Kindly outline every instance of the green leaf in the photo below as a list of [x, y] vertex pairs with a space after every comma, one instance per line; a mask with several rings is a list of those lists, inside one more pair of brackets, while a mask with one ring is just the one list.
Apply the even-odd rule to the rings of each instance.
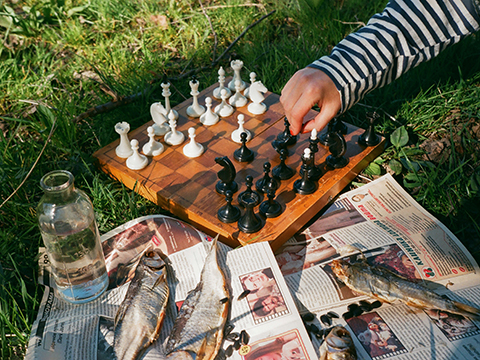
[[395, 159], [391, 159], [389, 163], [389, 166], [397, 175], [401, 173], [403, 168], [402, 163], [399, 161]]
[[382, 167], [374, 162], [372, 162], [365, 168], [364, 173], [368, 175], [381, 175], [382, 173]]
[[408, 173], [408, 174], [404, 176], [403, 182], [405, 187], [408, 188], [414, 188], [422, 185], [424, 181], [423, 180], [418, 174], [412, 173]]
[[67, 16], [70, 17], [75, 14], [83, 11], [90, 6], [90, 2], [89, 1], [86, 5], [82, 6], [74, 7], [67, 11]]
[[401, 158], [400, 160], [402, 164], [408, 171], [412, 171], [416, 172], [420, 171], [420, 167], [419, 163], [415, 161], [411, 161], [407, 158]]
[[9, 28], [13, 25], [13, 22], [12, 17], [8, 16], [0, 16], [0, 27]]
[[392, 144], [397, 148], [400, 148], [404, 146], [408, 143], [409, 139], [408, 133], [404, 126], [400, 126], [402, 127], [397, 128], [391, 135], [390, 139]]
[[406, 148], [402, 150], [406, 156], [409, 156], [422, 155], [426, 153], [423, 149], [417, 148]]

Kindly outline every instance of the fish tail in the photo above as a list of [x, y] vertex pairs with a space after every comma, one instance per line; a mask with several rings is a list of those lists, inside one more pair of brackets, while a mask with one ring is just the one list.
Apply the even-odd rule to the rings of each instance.
[[453, 300], [453, 304], [461, 311], [463, 315], [469, 316], [473, 316], [478, 319], [480, 319], [480, 309], [470, 306], [466, 304], [454, 301]]

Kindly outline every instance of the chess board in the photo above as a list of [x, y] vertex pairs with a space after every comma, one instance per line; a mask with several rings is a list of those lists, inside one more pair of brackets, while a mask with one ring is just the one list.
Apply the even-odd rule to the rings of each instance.
[[[156, 137], [165, 147], [165, 152], [155, 157], [149, 157], [149, 163], [143, 170], [135, 171], [127, 168], [125, 160], [116, 156], [115, 149], [119, 144], [119, 139], [94, 153], [100, 168], [111, 176], [174, 215], [212, 236], [220, 233], [220, 240], [233, 247], [255, 242], [269, 241], [274, 251], [299, 230], [337, 195], [364, 168], [383, 151], [385, 138], [375, 147], [364, 147], [357, 143], [359, 136], [365, 131], [347, 123], [348, 131], [345, 137], [347, 148], [345, 156], [350, 160], [346, 167], [338, 169], [328, 169], [325, 163], [326, 158], [329, 154], [328, 148], [319, 144], [319, 150], [315, 155], [315, 164], [322, 167], [324, 173], [318, 182], [318, 188], [312, 195], [300, 195], [293, 190], [293, 182], [300, 178], [299, 171], [302, 164], [301, 157], [303, 151], [309, 144], [309, 134], [300, 135], [296, 145], [289, 147], [288, 165], [295, 169], [296, 173], [291, 179], [282, 181], [276, 193], [276, 200], [281, 203], [283, 210], [282, 214], [275, 218], [264, 218], [259, 215], [264, 225], [260, 231], [251, 234], [240, 232], [236, 222], [227, 224], [217, 219], [217, 210], [226, 204], [224, 195], [217, 194], [215, 184], [219, 181], [217, 173], [224, 168], [215, 162], [216, 157], [228, 156], [236, 168], [236, 180], [240, 188], [234, 195], [233, 205], [238, 205], [237, 198], [238, 194], [246, 189], [245, 180], [246, 175], [252, 175], [255, 182], [263, 177], [263, 166], [268, 160], [273, 168], [280, 163], [279, 155], [270, 144], [284, 129], [284, 113], [277, 94], [267, 92], [264, 102], [268, 107], [267, 112], [261, 115], [253, 115], [248, 112], [247, 105], [237, 109], [231, 116], [221, 119], [217, 124], [208, 127], [201, 124], [198, 118], [191, 118], [186, 115], [186, 108], [192, 104], [192, 99], [188, 99], [174, 108], [179, 114], [177, 129], [185, 134], [186, 141], [178, 146], [170, 146], [164, 143], [162, 137]], [[238, 128], [237, 117], [240, 113], [245, 115], [244, 127], [252, 133], [253, 138], [247, 143], [247, 147], [255, 152], [255, 159], [248, 164], [235, 161], [232, 153], [241, 146], [231, 140], [231, 132]], [[188, 142], [188, 130], [191, 126], [196, 129], [196, 140], [204, 146], [205, 151], [201, 156], [191, 159], [183, 154], [182, 149]], [[138, 139], [141, 148], [148, 140], [147, 127], [153, 125], [153, 120], [128, 133], [129, 140]], [[201, 91], [199, 97], [199, 104], [205, 105], [205, 97], [210, 96], [213, 100], [212, 110], [220, 102], [212, 97], [213, 89], [219, 85], [215, 84]], [[317, 113], [313, 110], [307, 116], [312, 119]], [[254, 213], [259, 214], [257, 205]]]

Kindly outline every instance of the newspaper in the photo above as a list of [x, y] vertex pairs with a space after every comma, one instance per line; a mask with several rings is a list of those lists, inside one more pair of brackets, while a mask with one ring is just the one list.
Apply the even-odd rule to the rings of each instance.
[[[135, 219], [101, 237], [109, 278], [109, 286], [106, 292], [97, 300], [81, 305], [71, 305], [58, 296], [44, 249], [40, 250], [40, 281], [46, 287], [37, 318], [33, 325], [25, 360], [59, 359], [74, 360], [114, 359], [113, 348], [114, 320], [117, 310], [124, 298], [136, 261], [147, 247], [153, 245], [167, 255], [172, 265], [174, 276], [169, 276], [168, 283], [173, 292], [173, 299], [178, 307], [199, 281], [201, 270], [212, 239], [183, 222], [166, 216], [156, 215]], [[220, 244], [220, 264], [229, 279], [232, 291], [232, 304], [229, 323], [235, 325], [234, 332], [246, 331], [250, 337], [249, 343], [233, 353], [232, 359], [253, 360], [266, 351], [274, 351], [287, 357], [289, 353], [295, 352], [297, 360], [313, 360], [318, 358], [270, 247], [267, 243], [260, 243], [233, 250], [224, 244]], [[174, 306], [168, 308], [159, 338], [147, 351], [143, 359], [160, 359], [162, 347], [172, 328], [176, 313]], [[247, 289], [252, 290], [247, 296], [238, 298]], [[232, 344], [225, 340], [225, 348]]]
[[[382, 306], [346, 320], [341, 316], [349, 312], [348, 306], [354, 306], [365, 300], [371, 303], [374, 299], [358, 295], [336, 279], [330, 267], [332, 260], [340, 257], [342, 250], [356, 248], [360, 250], [370, 265], [381, 266], [412, 281], [422, 282], [441, 295], [480, 308], [480, 280], [478, 264], [453, 233], [412, 199], [389, 174], [366, 185], [342, 195], [317, 219], [287, 242], [276, 253], [277, 261], [301, 314], [311, 312], [317, 316], [312, 323], [321, 329], [329, 326], [325, 314], [332, 311], [340, 317], [329, 320], [336, 324], [344, 325], [353, 336], [359, 359], [457, 359], [480, 360], [480, 320], [436, 310], [421, 310], [398, 303]], [[312, 337], [315, 349], [319, 346], [319, 339]]]

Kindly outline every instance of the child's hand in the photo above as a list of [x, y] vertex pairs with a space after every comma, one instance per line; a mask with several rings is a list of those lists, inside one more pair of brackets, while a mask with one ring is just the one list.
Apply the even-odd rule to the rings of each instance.
[[[284, 108], [286, 117], [289, 120], [291, 133], [296, 136], [300, 131], [304, 133], [309, 132], [314, 128], [318, 131], [322, 130], [334, 116], [335, 117], [341, 108], [341, 101], [339, 92], [333, 82], [323, 71], [313, 68], [307, 67], [295, 73], [285, 86], [280, 97], [280, 101]], [[320, 109], [319, 113], [314, 119], [310, 119], [303, 125], [304, 118], [307, 113], [316, 103]]]

